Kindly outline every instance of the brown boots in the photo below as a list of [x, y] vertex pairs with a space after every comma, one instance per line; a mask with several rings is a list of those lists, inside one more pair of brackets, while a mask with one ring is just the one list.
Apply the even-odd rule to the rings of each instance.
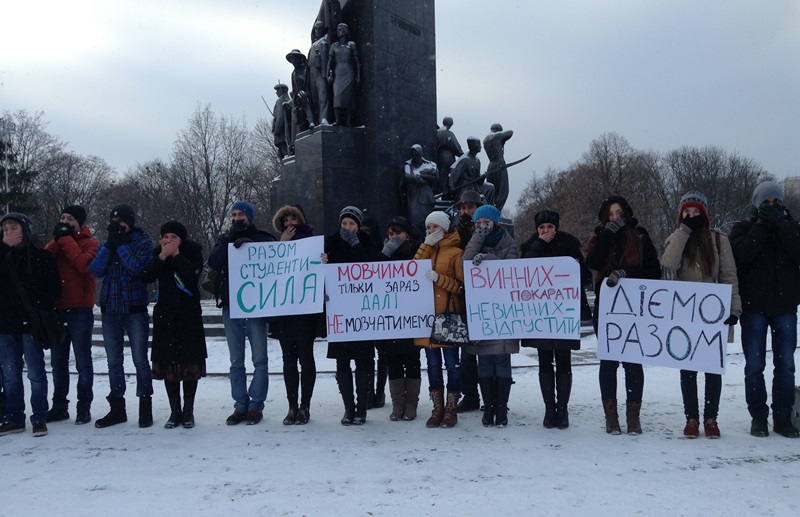
[[[606, 433], [616, 435], [621, 434], [621, 430], [619, 422], [616, 399], [603, 399], [603, 405], [606, 422]], [[627, 433], [633, 435], [638, 435], [642, 433], [640, 417], [641, 402], [636, 402], [628, 401], [626, 404], [626, 411]]]
[[402, 418], [405, 421], [411, 421], [416, 418], [421, 384], [421, 379], [415, 379], [405, 378], [405, 410]]
[[398, 420], [410, 421], [416, 418], [421, 383], [421, 379], [398, 378], [400, 379], [389, 379], [389, 387], [392, 404], [392, 410], [390, 417], [390, 421], [400, 421]]
[[448, 392], [446, 404], [444, 410], [444, 415], [441, 421], [441, 427], [446, 428], [452, 428], [458, 423], [457, 411], [457, 407], [461, 394], [460, 392]]
[[621, 434], [621, 430], [618, 417], [617, 404], [617, 399], [603, 399], [603, 406], [605, 415], [606, 427], [606, 431], [608, 434], [617, 435]]
[[430, 390], [430, 395], [433, 405], [432, 413], [426, 424], [426, 428], [433, 428], [438, 427], [442, 422], [444, 415], [444, 388], [439, 388]]

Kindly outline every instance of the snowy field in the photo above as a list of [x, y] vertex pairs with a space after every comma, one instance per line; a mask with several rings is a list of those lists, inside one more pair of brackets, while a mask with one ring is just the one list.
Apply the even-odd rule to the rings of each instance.
[[[282, 426], [287, 408], [278, 342], [270, 341], [270, 388], [263, 422], [254, 426], [225, 426], [225, 419], [232, 411], [227, 372], [227, 347], [220, 337], [209, 341], [209, 372], [214, 373], [200, 382], [195, 409], [197, 428], [164, 430], [169, 411], [163, 384], [155, 381], [154, 427], [138, 429], [134, 378], [129, 376], [127, 397], [129, 422], [106, 429], [74, 425], [73, 420], [50, 424], [48, 437], [34, 438], [29, 431], [0, 438], [2, 485], [0, 515], [353, 515], [730, 515], [798, 515], [800, 511], [800, 442], [775, 435], [759, 439], [750, 436], [743, 384], [743, 359], [738, 342], [730, 345], [719, 418], [722, 439], [682, 439], [683, 419], [678, 370], [646, 367], [641, 436], [606, 435], [598, 384], [594, 336], [583, 338], [583, 349], [574, 356], [574, 383], [568, 431], [542, 428], [543, 407], [538, 386], [535, 352], [529, 349], [513, 357], [515, 382], [510, 396], [509, 428], [482, 428], [479, 412], [464, 414], [454, 429], [426, 429], [424, 423], [431, 409], [430, 400], [420, 400], [420, 418], [412, 422], [389, 422], [390, 407], [369, 410], [366, 426], [341, 427], [342, 406], [333, 375], [334, 362], [325, 358], [326, 343], [316, 343], [319, 374], [311, 409], [311, 422], [305, 426]], [[108, 380], [102, 347], [94, 347], [96, 375], [93, 418], [105, 415]], [[70, 413], [73, 418], [76, 376], [73, 372]], [[128, 356], [125, 372], [134, 371]], [[428, 383], [423, 373], [423, 392]]]

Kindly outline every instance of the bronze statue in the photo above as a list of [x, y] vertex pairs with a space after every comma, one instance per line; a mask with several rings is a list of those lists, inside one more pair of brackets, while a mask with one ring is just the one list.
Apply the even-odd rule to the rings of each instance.
[[278, 98], [275, 103], [273, 113], [273, 118], [271, 130], [273, 135], [273, 142], [277, 150], [279, 158], [282, 159], [289, 154], [290, 123], [287, 119], [287, 114], [284, 110], [284, 103], [290, 103], [290, 99], [288, 93], [288, 86], [279, 82], [274, 88]]
[[468, 151], [467, 155], [463, 155], [451, 166], [450, 175], [450, 193], [455, 199], [459, 199], [463, 191], [468, 190], [474, 190], [482, 194], [490, 205], [494, 197], [494, 187], [490, 182], [486, 181], [486, 175], [481, 175], [480, 168], [481, 168], [480, 161], [477, 155], [481, 150], [481, 143], [479, 139], [475, 137], [470, 137], [467, 139]]
[[333, 86], [333, 105], [337, 125], [351, 127], [353, 122], [353, 115], [357, 107], [357, 90], [360, 85], [360, 64], [355, 42], [349, 40], [350, 34], [348, 24], [340, 23], [337, 28], [337, 36], [338, 40], [331, 45], [329, 53], [328, 70], [328, 80]]
[[494, 186], [495, 192], [492, 204], [501, 211], [509, 195], [509, 184], [507, 167], [504, 157], [504, 143], [513, 136], [513, 130], [504, 131], [502, 127], [499, 123], [495, 123], [490, 127], [491, 133], [485, 137], [483, 144], [490, 162], [487, 168], [486, 177]]
[[305, 55], [297, 49], [294, 49], [285, 57], [294, 67], [291, 77], [292, 89], [291, 97], [292, 103], [292, 132], [290, 144], [290, 152], [294, 154], [294, 142], [298, 133], [315, 127], [314, 118], [308, 93], [309, 85], [307, 62]]
[[411, 158], [404, 163], [404, 179], [406, 191], [406, 212], [412, 228], [412, 234], [418, 238], [425, 234], [425, 219], [434, 208], [435, 201], [431, 185], [438, 177], [437, 167], [434, 162], [424, 159], [422, 155], [422, 148], [418, 143], [411, 146]]
[[454, 199], [449, 194], [449, 176], [450, 168], [457, 158], [463, 155], [463, 151], [456, 137], [450, 129], [453, 124], [453, 119], [447, 115], [442, 121], [444, 127], [437, 129], [437, 165], [439, 172], [438, 185], [433, 186], [436, 194], [441, 193], [444, 199]]
[[330, 45], [327, 28], [322, 21], [317, 21], [314, 25], [314, 32], [308, 56], [308, 66], [310, 77], [310, 93], [316, 117], [320, 124], [328, 124], [331, 117], [330, 106], [330, 85], [327, 81], [329, 52]]

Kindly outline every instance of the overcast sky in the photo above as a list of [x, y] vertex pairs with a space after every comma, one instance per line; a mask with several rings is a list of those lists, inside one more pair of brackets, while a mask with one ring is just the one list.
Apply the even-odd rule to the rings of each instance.
[[[666, 151], [682, 146], [717, 146], [755, 160], [778, 177], [800, 176], [800, 2], [793, 0], [436, 0], [438, 117], [453, 116], [455, 132], [464, 146], [468, 136], [484, 137], [494, 121], [515, 132], [505, 149], [508, 161], [533, 153], [526, 163], [511, 169], [510, 209], [532, 174], [562, 168], [579, 159], [593, 140], [605, 132], [618, 132], [636, 148]], [[308, 52], [310, 31], [320, 0], [72, 0], [13, 0], [4, 3], [0, 73], [0, 110], [44, 111], [50, 132], [69, 142], [72, 151], [100, 156], [122, 173], [149, 159], [169, 159], [172, 143], [198, 105], [211, 104], [215, 112], [245, 117], [251, 127], [259, 118], [269, 116], [260, 96], [273, 104], [275, 81], [288, 81], [292, 66], [284, 58], [293, 47]]]

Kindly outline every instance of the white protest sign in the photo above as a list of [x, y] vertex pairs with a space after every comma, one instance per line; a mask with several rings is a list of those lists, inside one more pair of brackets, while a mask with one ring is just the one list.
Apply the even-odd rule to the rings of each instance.
[[325, 268], [325, 284], [328, 301], [326, 307], [328, 342], [430, 337], [434, 316], [433, 283], [425, 278], [425, 272], [431, 269], [431, 262], [427, 260], [419, 261], [412, 260], [337, 264], [328, 264]]
[[616, 287], [608, 287], [603, 280], [600, 296], [597, 354], [599, 359], [604, 359], [677, 368], [702, 372], [724, 374], [728, 329], [724, 322], [730, 314], [731, 286], [725, 284], [633, 279], [621, 279]]
[[324, 248], [324, 237], [317, 236], [292, 241], [264, 242], [245, 243], [238, 249], [229, 243], [228, 254], [230, 311], [231, 318], [255, 318], [259, 317], [319, 313], [323, 311], [323, 267], [320, 256]]
[[548, 258], [500, 260], [485, 260], [478, 266], [473, 266], [471, 261], [464, 261], [466, 299], [469, 336], [471, 340], [529, 338], [580, 339], [580, 310], [581, 292], [579, 263], [571, 257]]

